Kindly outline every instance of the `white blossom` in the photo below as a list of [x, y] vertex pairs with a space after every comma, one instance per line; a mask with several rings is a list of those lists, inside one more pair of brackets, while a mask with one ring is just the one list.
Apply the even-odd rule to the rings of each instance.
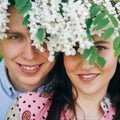
[[[49, 52], [49, 61], [53, 61], [55, 56], [54, 57], [55, 52], [63, 52], [67, 55], [75, 55], [78, 51], [81, 55], [85, 49], [89, 49], [90, 47], [94, 45], [93, 41], [88, 39], [88, 37], [86, 31], [87, 27], [86, 24], [86, 20], [91, 17], [90, 16], [90, 8], [92, 4], [89, 0], [76, 0], [78, 1], [72, 0], [68, 0], [68, 2], [61, 2], [61, 0], [30, 0], [31, 6], [30, 10], [24, 16], [24, 17], [29, 14], [29, 24], [28, 24], [31, 40], [33, 40], [33, 44], [32, 45], [34, 46], [42, 52], [45, 50], [42, 46], [43, 43], [47, 45], [47, 49]], [[0, 0], [0, 39], [2, 39], [6, 37], [5, 31], [8, 29], [7, 24], [9, 22], [8, 15], [7, 11], [9, 3], [8, 0]], [[120, 2], [119, 2], [113, 7], [110, 1], [111, 0], [93, 0], [94, 3], [98, 5], [104, 5], [107, 9], [109, 13], [114, 15], [117, 20], [118, 16], [115, 10], [115, 8], [119, 10], [120, 12]], [[110, 22], [108, 25], [101, 30], [96, 30], [94, 24], [91, 25], [90, 30], [91, 35], [92, 35], [96, 34], [100, 36], [104, 33], [106, 29], [114, 25]], [[43, 41], [40, 42], [36, 35], [39, 29], [39, 28], [43, 28], [48, 36], [44, 35]], [[118, 28], [115, 28], [115, 32], [112, 37], [114, 37], [118, 35]], [[75, 48], [74, 48], [78, 43], [78, 48], [76, 52]], [[119, 19], [118, 21], [119, 25], [120, 25]], [[60, 7], [61, 9], [63, 11], [60, 11]]]
[[8, 5], [10, 5], [8, 1], [9, 0], [0, 0], [0, 39], [2, 39], [7, 37], [6, 32], [7, 29], [10, 29], [7, 27], [7, 23], [9, 22], [8, 16], [10, 15], [7, 13]]

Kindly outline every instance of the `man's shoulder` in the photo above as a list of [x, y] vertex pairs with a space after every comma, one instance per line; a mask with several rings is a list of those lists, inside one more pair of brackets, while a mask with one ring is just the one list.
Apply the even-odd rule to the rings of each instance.
[[[0, 100], [0, 120], [4, 120], [5, 117], [11, 105], [14, 100], [15, 99], [11, 97], [6, 94], [5, 91], [4, 92], [3, 90], [1, 94], [1, 89], [0, 90], [0, 97], [1, 95]], [[0, 87], [1, 87], [1, 86], [0, 85]]]
[[4, 60], [3, 60], [1, 61], [0, 62], [0, 87], [4, 82], [5, 84], [6, 79], [8, 79], [5, 66]]
[[[0, 102], [2, 98], [4, 101], [3, 102], [7, 100], [10, 98], [11, 100], [10, 95], [12, 98], [12, 89], [13, 87], [10, 82], [6, 71], [4, 60], [0, 61], [0, 94], [1, 98], [0, 96]], [[5, 98], [6, 100], [4, 100]]]
[[5, 71], [5, 63], [3, 58], [0, 62], [0, 73], [4, 71]]

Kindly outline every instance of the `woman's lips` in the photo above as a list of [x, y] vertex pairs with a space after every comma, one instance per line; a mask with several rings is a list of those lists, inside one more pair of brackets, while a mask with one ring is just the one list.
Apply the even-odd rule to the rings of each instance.
[[88, 81], [92, 81], [97, 78], [99, 74], [79, 74], [79, 78], [83, 81], [90, 82]]

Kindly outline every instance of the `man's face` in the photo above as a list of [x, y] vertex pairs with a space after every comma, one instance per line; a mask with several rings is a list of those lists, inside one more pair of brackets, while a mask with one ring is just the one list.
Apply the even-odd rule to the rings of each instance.
[[30, 40], [30, 36], [27, 29], [27, 26], [23, 26], [22, 23], [23, 17], [18, 15], [18, 11], [14, 7], [10, 7], [8, 11], [9, 11], [10, 15], [9, 17], [10, 21], [8, 25], [9, 29], [7, 32], [8, 36], [6, 39], [2, 40], [0, 40], [0, 52], [2, 52], [6, 65], [6, 66], [8, 70], [8, 74], [10, 81], [17, 90], [22, 91], [33, 90], [40, 86], [40, 85], [44, 79], [51, 70], [53, 67], [55, 63], [55, 61], [53, 62], [49, 62], [48, 59], [49, 52], [46, 50], [45, 52], [41, 52], [38, 50], [33, 46], [31, 46], [32, 40]]

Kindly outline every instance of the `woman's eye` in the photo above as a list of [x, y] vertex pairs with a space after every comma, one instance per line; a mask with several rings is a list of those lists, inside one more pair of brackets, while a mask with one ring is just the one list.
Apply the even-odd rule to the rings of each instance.
[[96, 49], [99, 51], [106, 49], [106, 47], [104, 46], [96, 46]]

